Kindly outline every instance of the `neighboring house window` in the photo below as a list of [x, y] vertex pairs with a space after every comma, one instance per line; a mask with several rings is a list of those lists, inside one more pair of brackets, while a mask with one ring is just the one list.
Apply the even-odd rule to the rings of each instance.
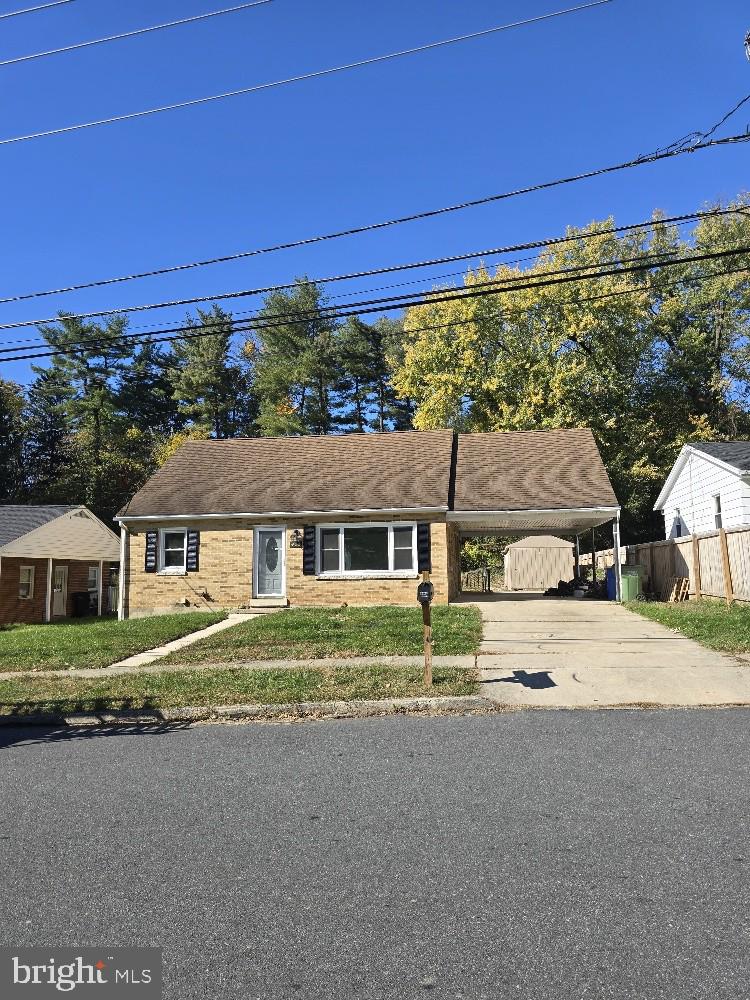
[[19, 598], [25, 600], [34, 598], [34, 584], [35, 568], [32, 566], [20, 566], [19, 593]]
[[164, 529], [159, 532], [159, 571], [166, 573], [182, 573], [186, 571], [186, 539], [187, 533], [185, 529]]
[[681, 515], [679, 509], [676, 509], [674, 516], [675, 517], [673, 531], [673, 537], [679, 538], [682, 534], [682, 522]]
[[716, 529], [722, 529], [722, 511], [720, 494], [713, 497], [714, 517], [714, 524]]
[[416, 565], [416, 524], [369, 524], [357, 525], [323, 526], [319, 530], [319, 574], [413, 573]]

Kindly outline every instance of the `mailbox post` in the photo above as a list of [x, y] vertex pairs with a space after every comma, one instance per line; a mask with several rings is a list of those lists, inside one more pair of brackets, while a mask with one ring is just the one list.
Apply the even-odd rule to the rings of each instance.
[[432, 638], [431, 615], [431, 603], [433, 598], [434, 588], [430, 580], [430, 572], [424, 572], [422, 581], [417, 587], [417, 598], [422, 607], [423, 616], [424, 638], [424, 686], [432, 686]]

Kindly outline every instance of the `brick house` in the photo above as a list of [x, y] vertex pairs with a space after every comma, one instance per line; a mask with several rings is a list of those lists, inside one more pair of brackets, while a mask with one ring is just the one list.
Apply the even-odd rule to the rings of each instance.
[[[75, 610], [92, 614], [105, 614], [116, 611], [116, 586], [112, 585], [119, 565], [119, 539], [109, 528], [84, 506], [60, 506], [0, 505], [0, 624], [23, 623], [41, 623], [72, 616]], [[82, 598], [74, 599], [74, 594], [88, 595], [88, 602], [84, 610]], [[75, 601], [82, 601], [76, 610]]]
[[590, 430], [573, 430], [460, 434], [445, 430], [296, 437], [192, 441], [181, 447], [119, 513], [123, 578], [120, 617], [218, 607], [414, 604], [418, 575], [430, 570], [437, 603], [445, 604], [459, 595], [461, 537], [492, 534], [576, 533], [619, 518], [619, 507]]

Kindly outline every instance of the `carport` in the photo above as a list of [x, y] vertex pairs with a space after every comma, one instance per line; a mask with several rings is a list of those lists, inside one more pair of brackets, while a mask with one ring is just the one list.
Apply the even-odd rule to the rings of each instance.
[[[564, 430], [500, 432], [459, 436], [453, 502], [446, 518], [454, 527], [458, 540], [473, 536], [495, 536], [564, 535], [573, 538], [576, 549], [576, 570], [583, 539], [588, 539], [595, 528], [612, 524], [614, 551], [620, 551], [620, 508], [590, 428]], [[616, 597], [621, 600], [621, 564], [615, 559]]]

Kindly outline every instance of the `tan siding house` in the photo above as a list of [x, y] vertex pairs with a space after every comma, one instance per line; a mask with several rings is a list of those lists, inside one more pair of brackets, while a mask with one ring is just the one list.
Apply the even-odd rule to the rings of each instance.
[[119, 541], [116, 535], [84, 506], [50, 506], [4, 505], [0, 507], [0, 624], [41, 623], [72, 616], [76, 610], [74, 594], [82, 594], [80, 610], [83, 610], [83, 595], [87, 596], [86, 614], [104, 614], [116, 612], [115, 586], [111, 586], [119, 564]]
[[[582, 528], [612, 520], [620, 510], [589, 430], [540, 432], [531, 447], [527, 432], [460, 435], [448, 430], [296, 437], [193, 441], [186, 443], [145, 485], [120, 512], [123, 583], [120, 613], [123, 617], [196, 609], [257, 606], [415, 604], [417, 580], [430, 571], [436, 603], [446, 604], [458, 595], [460, 584], [460, 539], [469, 534], [500, 532], [507, 518], [538, 516], [543, 504], [549, 518]], [[539, 455], [556, 466], [552, 471], [536, 466]], [[579, 506], [583, 481], [588, 507]]]

